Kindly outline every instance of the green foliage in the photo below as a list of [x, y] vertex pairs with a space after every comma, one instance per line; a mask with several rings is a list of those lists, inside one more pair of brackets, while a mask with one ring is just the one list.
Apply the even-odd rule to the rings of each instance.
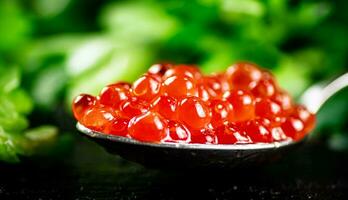
[[13, 162], [19, 162], [19, 155], [27, 156], [35, 154], [39, 148], [41, 148], [49, 143], [49, 141], [53, 141], [57, 134], [57, 129], [49, 126], [43, 126], [35, 129], [27, 130], [29, 123], [26, 117], [26, 114], [30, 113], [33, 107], [33, 103], [27, 92], [20, 88], [19, 89], [20, 81], [20, 76], [18, 68], [8, 68], [0, 67], [1, 76], [0, 77], [0, 161]]
[[15, 50], [19, 45], [23, 45], [30, 37], [31, 32], [33, 28], [29, 16], [24, 13], [20, 5], [17, 1], [7, 0], [0, 1], [0, 52], [6, 52]]
[[[284, 88], [297, 97], [311, 84], [334, 77], [347, 71], [348, 37], [348, 22], [347, 1], [340, 0], [334, 1], [320, 0], [316, 1], [268, 0], [263, 1], [251, 0], [174, 0], [120, 1], [66, 0], [47, 3], [45, 0], [2, 0], [0, 7], [0, 160], [18, 161], [18, 155], [37, 154], [35, 150], [47, 143], [53, 148], [58, 148], [59, 144], [69, 141], [53, 127], [35, 129], [38, 137], [30, 137], [33, 133], [27, 130], [33, 117], [38, 121], [55, 118], [55, 112], [63, 107], [69, 112], [72, 98], [80, 92], [97, 94], [104, 85], [119, 80], [132, 81], [147, 69], [154, 62], [167, 61], [198, 64], [204, 72], [209, 73], [223, 70], [237, 60], [246, 60], [254, 62], [273, 71]], [[328, 137], [332, 147], [345, 147], [344, 139], [347, 132], [346, 120], [348, 116], [347, 93], [333, 99], [318, 115], [318, 128], [315, 137]], [[54, 138], [59, 135], [58, 139], [47, 140], [43, 138]], [[340, 116], [338, 120], [330, 116]], [[59, 148], [67, 148], [64, 144]], [[31, 115], [32, 111], [39, 114]]]

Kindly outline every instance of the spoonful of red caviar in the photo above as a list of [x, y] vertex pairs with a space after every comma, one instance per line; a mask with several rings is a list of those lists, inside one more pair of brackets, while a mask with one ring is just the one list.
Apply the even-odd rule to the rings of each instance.
[[75, 98], [73, 105], [73, 112], [76, 119], [87, 128], [106, 134], [128, 137], [142, 142], [163, 143], [174, 143], [225, 144], [273, 143], [277, 141], [292, 140], [297, 141], [301, 139], [312, 130], [315, 124], [315, 116], [303, 106], [295, 104], [287, 93], [279, 87], [273, 75], [268, 71], [262, 69], [254, 64], [242, 62], [234, 64], [223, 73], [208, 75], [203, 75], [197, 67], [186, 65], [157, 64], [153, 66], [142, 76], [132, 84], [121, 82], [109, 85], [102, 89], [98, 97], [82, 94]]
[[[216, 162], [234, 164], [236, 158], [244, 159], [255, 153], [264, 156], [275, 149], [287, 148], [296, 144], [312, 131], [315, 125], [315, 115], [303, 106], [295, 103], [286, 91], [280, 88], [274, 76], [268, 71], [254, 64], [246, 62], [239, 62], [229, 67], [225, 72], [207, 75], [203, 74], [196, 66], [187, 65], [157, 64], [150, 67], [148, 71], [133, 83], [120, 82], [109, 85], [103, 88], [98, 96], [83, 94], [76, 97], [72, 105], [73, 113], [78, 122], [78, 129], [110, 150], [132, 160], [147, 164], [156, 162], [147, 155], [148, 150], [157, 155], [157, 159], [170, 163], [172, 156], [179, 158], [188, 158], [188, 165], [201, 166], [208, 163], [201, 160], [212, 152]], [[133, 148], [137, 151], [129, 151]]]

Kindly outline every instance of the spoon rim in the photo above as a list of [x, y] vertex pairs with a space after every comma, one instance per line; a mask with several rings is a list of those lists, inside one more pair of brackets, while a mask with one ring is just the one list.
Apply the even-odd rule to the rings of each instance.
[[105, 140], [109, 140], [115, 142], [127, 143], [128, 144], [146, 146], [160, 148], [184, 149], [207, 150], [263, 150], [276, 149], [287, 146], [296, 144], [301, 141], [295, 141], [289, 138], [283, 141], [278, 142], [266, 143], [261, 143], [229, 144], [197, 144], [177, 143], [173, 143], [167, 142], [157, 143], [143, 142], [130, 138], [122, 136], [113, 135], [107, 134], [97, 131], [90, 129], [78, 122], [75, 127], [82, 133], [92, 138], [96, 138]]

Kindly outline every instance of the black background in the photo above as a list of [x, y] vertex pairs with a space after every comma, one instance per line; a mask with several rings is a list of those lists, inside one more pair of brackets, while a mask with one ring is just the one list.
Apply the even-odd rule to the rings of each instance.
[[0, 164], [0, 199], [140, 199], [251, 199], [330, 199], [334, 200], [341, 199], [347, 199], [348, 187], [348, 154], [330, 151], [322, 143], [307, 143], [301, 148], [275, 163], [264, 166], [256, 166], [250, 169], [221, 171], [217, 171], [208, 169], [204, 171], [172, 171], [148, 169], [107, 153], [100, 147], [94, 143], [81, 138], [71, 155], [67, 155], [62, 161], [50, 160], [27, 160], [18, 165]]

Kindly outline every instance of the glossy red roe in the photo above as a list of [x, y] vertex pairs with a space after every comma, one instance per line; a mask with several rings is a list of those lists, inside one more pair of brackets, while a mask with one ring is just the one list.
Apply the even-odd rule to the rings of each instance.
[[273, 141], [283, 141], [287, 139], [288, 138], [287, 136], [281, 127], [277, 126], [273, 127], [270, 127], [269, 129], [272, 135]]
[[75, 118], [80, 121], [88, 110], [97, 104], [97, 101], [95, 97], [87, 94], [81, 94], [76, 97], [75, 98], [72, 105], [72, 110]]
[[217, 130], [216, 134], [218, 139], [218, 143], [221, 144], [243, 144], [252, 143], [252, 141], [240, 125], [240, 123], [229, 123], [229, 124], [222, 126], [216, 129]]
[[196, 87], [197, 92], [196, 95], [198, 97], [204, 101], [208, 101], [211, 97], [209, 93], [208, 92], [209, 88], [208, 88], [203, 84], [197, 84]]
[[196, 90], [195, 89], [195, 83], [194, 79], [188, 76], [180, 76], [174, 75], [164, 80], [162, 84], [161, 91], [162, 94], [177, 98], [182, 97], [195, 95]]
[[199, 130], [203, 128], [207, 125], [208, 125], [211, 119], [210, 109], [209, 108], [200, 98], [196, 97], [187, 97], [182, 99], [178, 106], [178, 117], [179, 121], [180, 121], [189, 127], [194, 130]]
[[315, 125], [316, 120], [315, 115], [314, 115], [307, 110], [304, 106], [296, 106], [294, 116], [301, 120], [303, 122], [304, 126], [304, 132], [307, 133], [313, 130]]
[[173, 65], [169, 63], [161, 63], [159, 64], [155, 64], [151, 66], [148, 70], [149, 75], [150, 74], [162, 76], [171, 68], [173, 67]]
[[293, 107], [293, 103], [292, 100], [290, 96], [287, 92], [283, 91], [279, 91], [271, 98], [281, 106], [282, 110], [287, 112], [291, 111], [292, 107]]
[[87, 111], [80, 121], [83, 125], [87, 127], [95, 130], [100, 131], [102, 130], [112, 122], [115, 118], [115, 114], [111, 108], [97, 107], [93, 107]]
[[300, 119], [293, 117], [288, 117], [285, 121], [281, 126], [282, 129], [286, 135], [294, 139], [295, 140], [299, 140], [303, 138], [304, 136], [304, 130], [305, 128], [303, 123]]
[[256, 82], [255, 81], [255, 86], [252, 86], [252, 88], [251, 92], [252, 92], [254, 96], [264, 98], [271, 97], [275, 94], [276, 90], [275, 85], [272, 79], [263, 79]]
[[133, 97], [134, 98], [127, 99], [120, 103], [119, 112], [119, 113], [122, 117], [127, 118], [129, 119], [133, 117], [141, 114], [147, 112], [149, 108], [148, 103], [137, 98]]
[[271, 133], [267, 128], [261, 121], [257, 120], [253, 120], [245, 122], [244, 123], [243, 128], [248, 136], [250, 137], [253, 142], [256, 142], [269, 143], [273, 142], [273, 138]]
[[113, 84], [107, 86], [102, 89], [100, 95], [99, 94], [100, 99], [100, 103], [106, 106], [109, 106], [114, 108], [117, 109], [121, 102], [129, 98], [130, 94], [129, 90], [131, 86], [129, 83], [122, 82]]
[[166, 121], [158, 114], [154, 112], [146, 112], [146, 113], [133, 117], [130, 121], [128, 127], [129, 135], [133, 138], [140, 141], [149, 142], [159, 143], [160, 142], [166, 137]]
[[140, 99], [145, 101], [149, 101], [156, 97], [159, 93], [160, 88], [160, 84], [159, 80], [154, 77], [154, 75], [143, 75], [143, 76], [136, 80], [133, 85], [132, 88], [132, 94]]
[[230, 84], [232, 88], [250, 89], [252, 83], [259, 81], [262, 77], [262, 72], [257, 65], [251, 63], [245, 62], [240, 62], [233, 65], [227, 69], [226, 74], [228, 78]]
[[202, 75], [198, 67], [186, 65], [176, 65], [176, 66], [169, 69], [168, 69], [164, 75], [164, 77], [165, 79], [170, 77], [173, 76], [178, 76], [182, 77], [187, 76], [193, 79], [199, 79], [203, 76]]
[[224, 99], [225, 99], [232, 104], [234, 111], [234, 121], [244, 121], [254, 119], [255, 115], [255, 100], [253, 96], [249, 91], [245, 90], [237, 89], [239, 90], [233, 90], [225, 93], [224, 95]]
[[211, 122], [212, 127], [217, 128], [224, 125], [225, 122], [233, 121], [234, 119], [234, 112], [232, 104], [226, 101], [215, 99], [210, 102], [209, 106], [211, 110], [212, 115]]
[[[226, 85], [223, 85], [224, 84], [219, 76], [207, 76], [202, 78], [202, 83], [200, 84], [204, 85], [204, 87], [209, 98], [213, 99], [217, 99], [221, 98], [224, 91], [224, 89], [228, 89]], [[224, 83], [226, 84], [228, 82]]]
[[122, 136], [127, 136], [128, 134], [128, 124], [129, 120], [124, 118], [116, 118], [110, 122], [108, 125], [104, 127], [103, 132], [108, 134]]
[[266, 118], [271, 119], [281, 115], [282, 111], [281, 106], [275, 102], [269, 99], [259, 99], [256, 101], [255, 108], [255, 112], [257, 116]]
[[228, 91], [232, 89], [229, 83], [227, 75], [224, 73], [219, 73], [211, 75], [216, 79], [219, 80], [221, 87], [222, 92], [221, 96], [218, 97], [221, 98], [224, 92]]
[[169, 121], [166, 128], [167, 133], [167, 137], [165, 138], [165, 142], [183, 143], [187, 143], [191, 142], [191, 134], [188, 128], [184, 125], [178, 122], [173, 121]]
[[191, 133], [191, 143], [206, 144], [218, 144], [218, 140], [217, 136], [215, 132], [216, 131], [211, 129], [205, 128], [198, 130], [192, 130]]
[[240, 62], [227, 69], [226, 73], [221, 73], [204, 76], [197, 67], [189, 65], [157, 64], [150, 67], [149, 71], [132, 84], [120, 82], [105, 87], [97, 97], [84, 94], [77, 96], [74, 100], [72, 107], [75, 118], [82, 124], [91, 129], [107, 134], [133, 138], [140, 141], [157, 143], [161, 142], [205, 144], [238, 144], [279, 142], [290, 139], [297, 141], [302, 139], [307, 134], [315, 128], [315, 116], [304, 107], [294, 103], [289, 94], [282, 90], [271, 73], [258, 67], [257, 65], [245, 62]]
[[165, 118], [171, 120], [176, 120], [177, 118], [177, 109], [178, 103], [176, 99], [172, 97], [168, 96], [160, 96], [153, 101], [152, 106], [153, 110], [155, 111]]

